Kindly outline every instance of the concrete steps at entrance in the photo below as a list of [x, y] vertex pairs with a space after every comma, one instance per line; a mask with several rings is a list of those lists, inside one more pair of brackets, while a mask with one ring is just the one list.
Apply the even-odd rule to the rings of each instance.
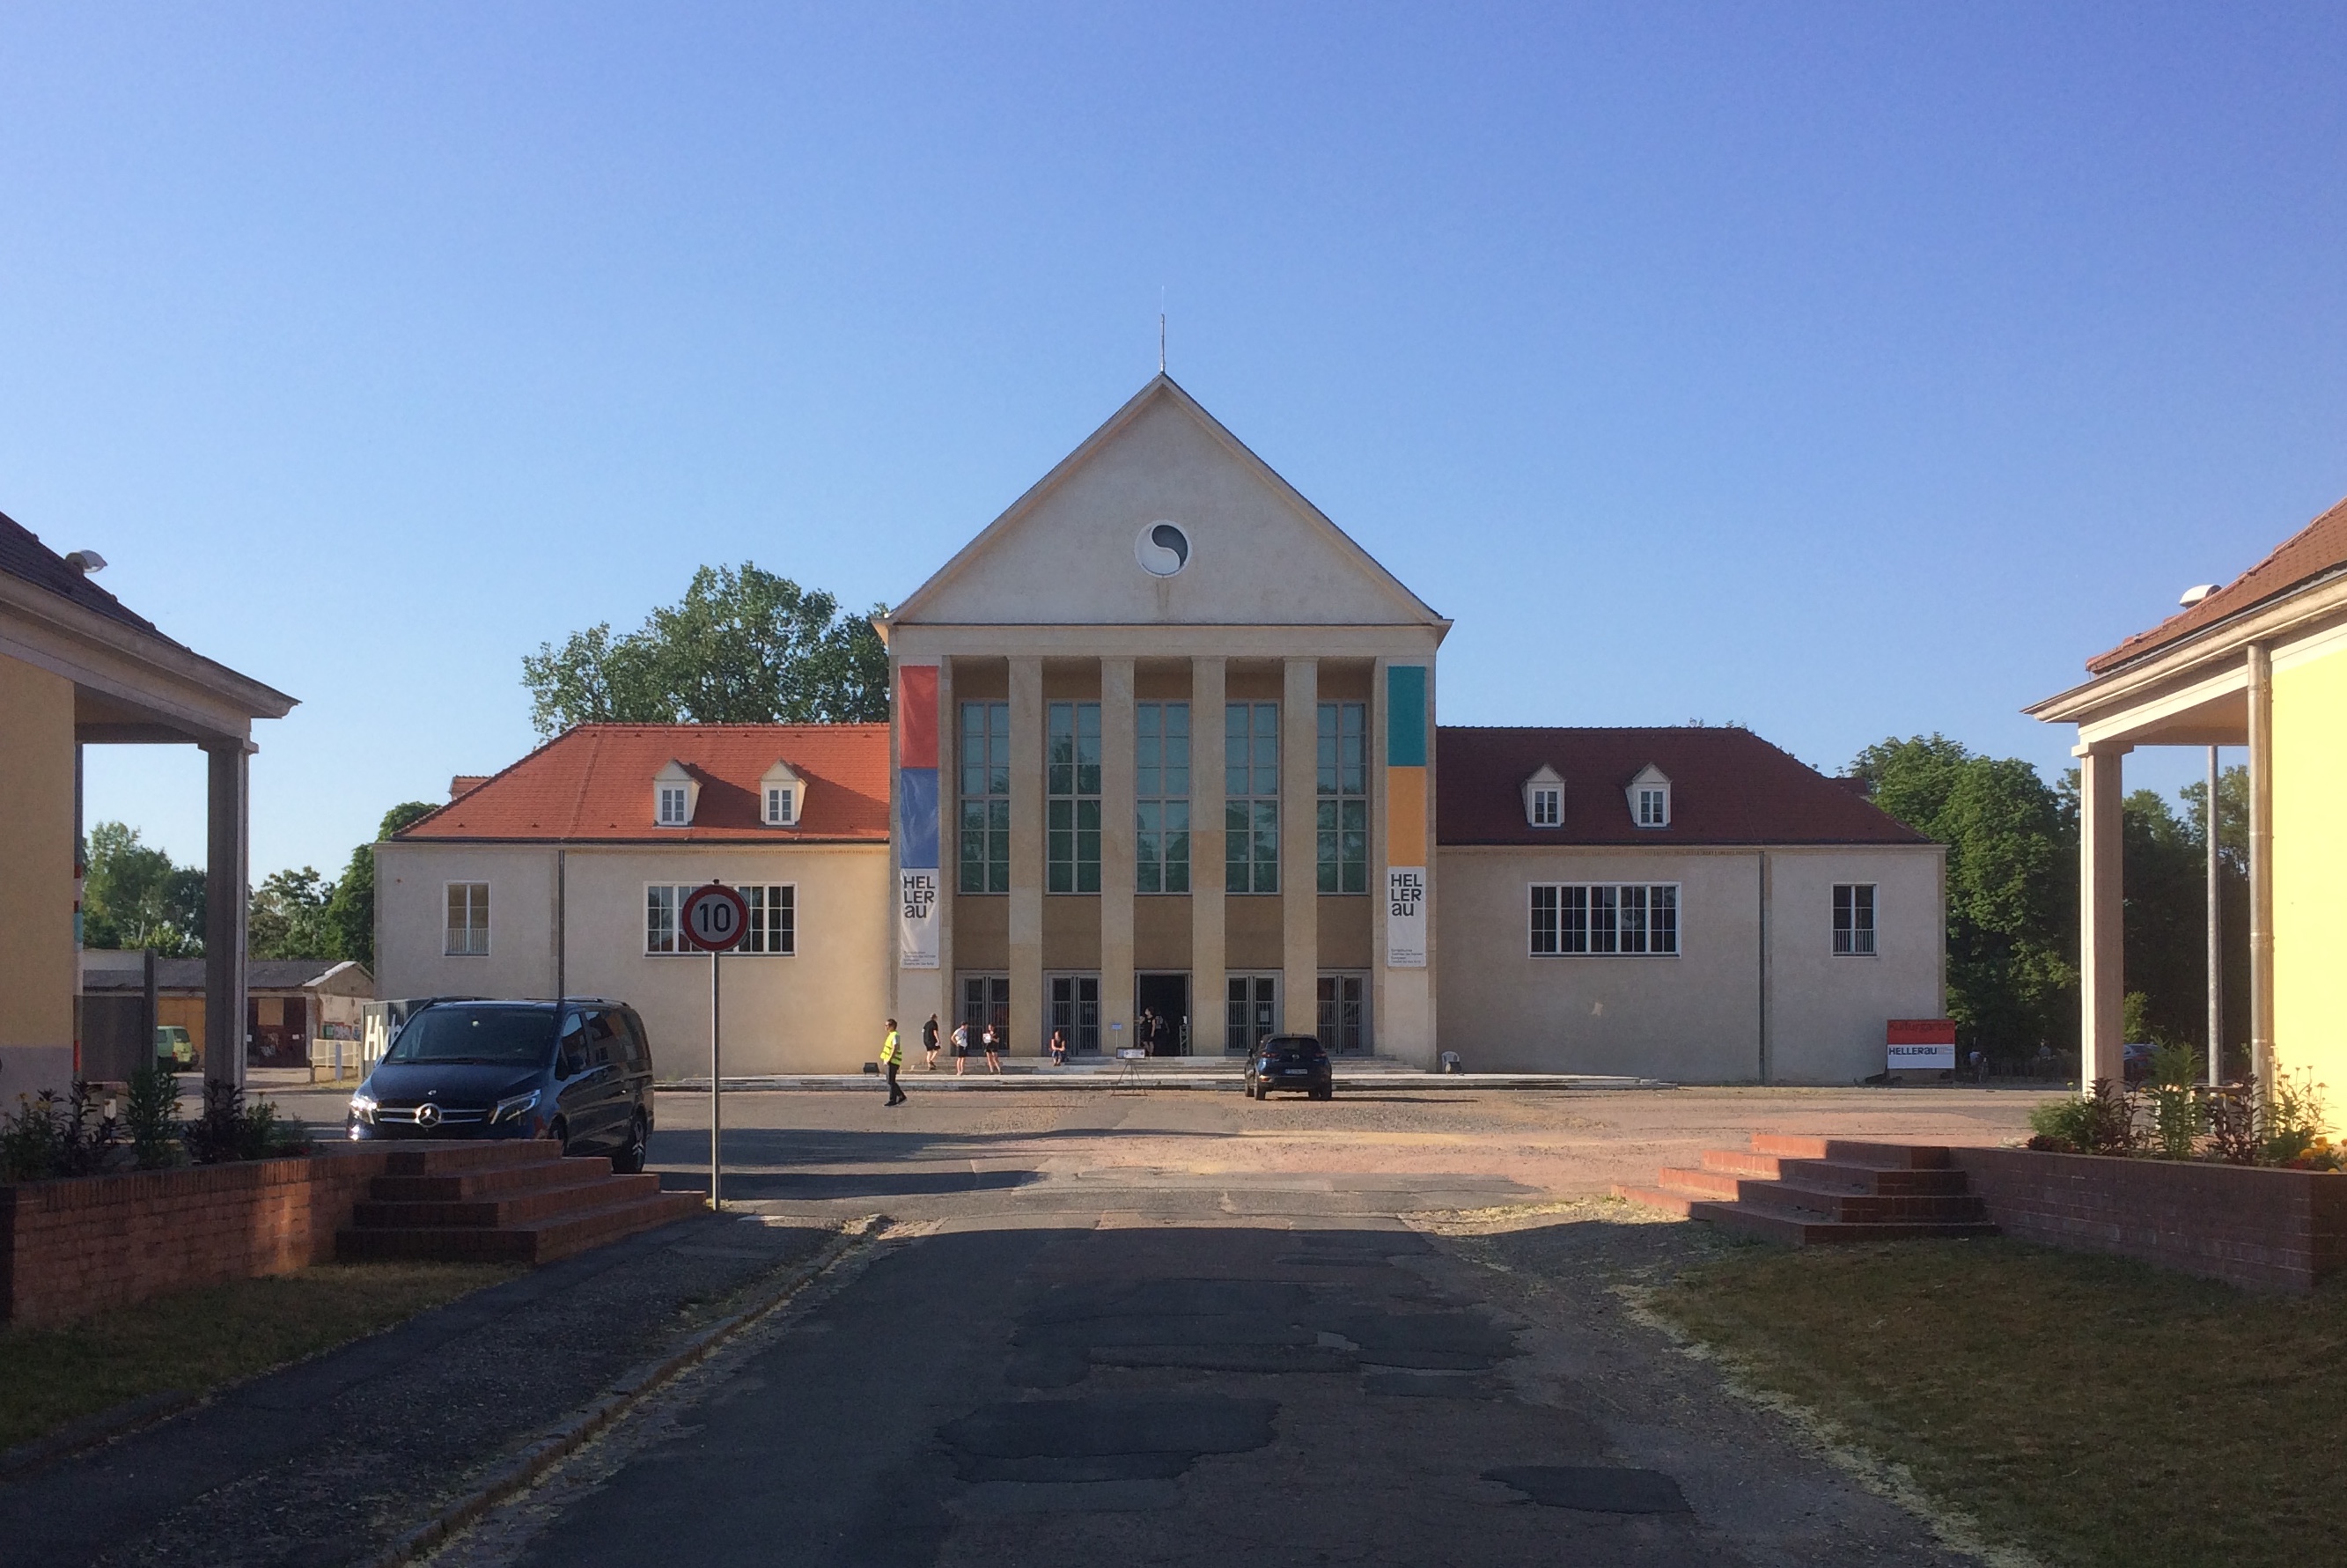
[[336, 1255], [343, 1262], [393, 1259], [546, 1263], [699, 1213], [706, 1204], [699, 1193], [661, 1193], [656, 1174], [616, 1175], [605, 1157], [566, 1158], [548, 1142], [518, 1140], [490, 1143], [423, 1142], [391, 1153], [386, 1173], [373, 1180], [368, 1197], [356, 1205], [352, 1225], [337, 1233]]
[[1952, 1166], [1947, 1149], [1777, 1134], [1754, 1134], [1749, 1150], [1706, 1152], [1697, 1168], [1664, 1168], [1654, 1186], [1616, 1185], [1617, 1197], [1755, 1236], [1795, 1245], [1995, 1234], [1963, 1173]]

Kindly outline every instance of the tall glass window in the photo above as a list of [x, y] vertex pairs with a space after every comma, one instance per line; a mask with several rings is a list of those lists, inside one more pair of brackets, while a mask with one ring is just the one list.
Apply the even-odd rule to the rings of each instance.
[[1010, 833], [1010, 709], [1007, 702], [967, 702], [960, 704], [959, 769], [959, 891], [966, 893], [1007, 893], [1009, 889]]
[[1190, 891], [1189, 703], [1178, 702], [1136, 703], [1136, 892], [1184, 894]]
[[1048, 703], [1046, 774], [1048, 891], [1058, 893], [1097, 893], [1100, 889], [1102, 800], [1102, 731], [1099, 702]]
[[1226, 891], [1233, 894], [1278, 892], [1279, 849], [1279, 704], [1276, 702], [1231, 702], [1226, 705], [1225, 760], [1226, 840]]
[[1366, 892], [1368, 832], [1367, 786], [1367, 708], [1363, 702], [1326, 702], [1318, 704], [1317, 806], [1317, 890], [1325, 894]]

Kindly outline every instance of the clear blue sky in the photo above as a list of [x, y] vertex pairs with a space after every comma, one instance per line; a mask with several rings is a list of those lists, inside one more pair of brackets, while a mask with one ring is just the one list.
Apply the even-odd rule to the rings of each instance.
[[[2334, 6], [940, 6], [13, 5], [0, 14], [0, 507], [59, 548], [100, 549], [107, 585], [175, 636], [303, 700], [255, 758], [254, 875], [307, 862], [333, 874], [387, 805], [510, 762], [533, 743], [518, 661], [544, 641], [676, 598], [697, 563], [751, 559], [861, 605], [900, 598], [1137, 388], [1153, 369], [1162, 289], [1176, 378], [1457, 626], [1443, 655], [1449, 723], [1742, 723], [1829, 771], [1880, 736], [1933, 730], [2058, 771], [2070, 738], [2018, 715], [2198, 581], [2229, 577], [2347, 491], [2347, 13]], [[186, 748], [92, 748], [87, 815], [125, 817], [183, 859], [200, 857], [200, 772]], [[2172, 788], [2198, 759], [2149, 753], [2130, 777]]]

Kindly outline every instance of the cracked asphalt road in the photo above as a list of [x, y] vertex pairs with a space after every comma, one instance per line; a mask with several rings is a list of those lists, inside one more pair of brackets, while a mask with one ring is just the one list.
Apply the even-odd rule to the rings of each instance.
[[[1582, 1144], [1607, 1108], [1580, 1101], [1316, 1106], [1255, 1170], [1242, 1132], [1279, 1126], [1235, 1096], [1160, 1106], [1080, 1094], [986, 1105], [943, 1096], [910, 1117], [835, 1096], [792, 1096], [744, 1139], [780, 1180], [753, 1206], [769, 1219], [885, 1206], [897, 1228], [802, 1304], [732, 1346], [553, 1477], [442, 1551], [439, 1568], [643, 1563], [1038, 1565], [1291, 1563], [1949, 1564], [1962, 1561], [1915, 1518], [1855, 1483], [1783, 1419], [1732, 1398], [1714, 1372], [1639, 1322], [1624, 1294], [1722, 1245], [1700, 1227], [1659, 1223], [1557, 1190], [1524, 1154], [1547, 1118]], [[1960, 1112], [2021, 1122], [2021, 1102]], [[670, 1118], [666, 1158], [691, 1143]], [[1837, 1105], [1833, 1131], [1860, 1119]]]

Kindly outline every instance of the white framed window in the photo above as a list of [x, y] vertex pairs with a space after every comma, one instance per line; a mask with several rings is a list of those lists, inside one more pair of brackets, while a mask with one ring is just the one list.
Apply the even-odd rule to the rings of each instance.
[[1625, 792], [1635, 825], [1641, 829], [1667, 828], [1672, 821], [1672, 782], [1655, 765], [1649, 764], [1632, 779]]
[[[766, 956], [793, 956], [795, 952], [795, 886], [786, 885], [743, 885], [736, 888], [749, 906], [749, 918], [743, 939], [731, 953]], [[699, 884], [649, 884], [645, 889], [645, 953], [650, 956], [699, 953], [680, 937], [677, 913], [683, 900]]]
[[1532, 884], [1529, 889], [1528, 951], [1533, 956], [1628, 956], [1675, 957], [1680, 953], [1678, 918], [1679, 884]]
[[1561, 825], [1563, 789], [1557, 785], [1539, 785], [1531, 791], [1529, 817], [1530, 825], [1538, 827], [1556, 827]]
[[1832, 953], [1838, 956], [1877, 956], [1877, 886], [1872, 884], [1840, 884], [1833, 886], [1833, 917]]
[[1136, 703], [1136, 892], [1184, 894], [1190, 892], [1190, 705], [1186, 701]]
[[1278, 893], [1280, 761], [1279, 703], [1233, 702], [1226, 703], [1225, 753], [1225, 892], [1233, 895]]
[[661, 825], [683, 825], [690, 823], [690, 812], [688, 792], [684, 785], [661, 784], [658, 790], [657, 823]]
[[795, 786], [768, 786], [765, 792], [765, 821], [768, 825], [789, 826], [795, 825], [797, 794]]
[[446, 922], [445, 953], [449, 956], [485, 956], [488, 953], [489, 886], [487, 882], [451, 882], [446, 886]]

